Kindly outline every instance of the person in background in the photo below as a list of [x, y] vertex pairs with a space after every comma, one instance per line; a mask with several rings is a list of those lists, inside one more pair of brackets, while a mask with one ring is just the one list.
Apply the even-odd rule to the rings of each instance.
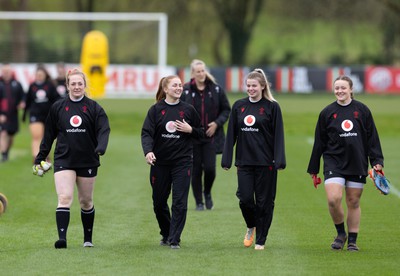
[[[348, 238], [347, 251], [358, 251], [359, 249], [356, 242], [359, 230], [361, 213], [360, 200], [368, 172], [368, 158], [371, 165], [376, 171], [382, 171], [384, 159], [378, 134], [371, 112], [367, 106], [353, 98], [353, 82], [348, 76], [342, 75], [335, 79], [333, 86], [334, 93], [336, 100], [321, 111], [316, 126], [314, 143], [307, 171], [314, 179], [318, 179], [317, 175], [320, 169], [320, 160], [323, 155], [324, 167], [323, 171], [325, 180], [324, 184], [327, 197], [329, 211], [337, 232], [337, 235], [331, 245], [332, 250], [342, 250]], [[346, 193], [347, 217], [348, 236], [346, 233], [344, 221], [345, 217], [342, 205], [343, 189]], [[315, 188], [319, 183], [314, 181]]]
[[38, 64], [35, 75], [35, 80], [30, 85], [26, 97], [26, 103], [23, 120], [25, 120], [26, 115], [29, 111], [29, 127], [32, 139], [31, 147], [33, 159], [38, 154], [40, 143], [43, 137], [44, 131], [44, 124], [50, 108], [54, 102], [60, 98], [59, 94], [57, 92], [50, 76], [44, 65]]
[[232, 164], [234, 144], [236, 144], [235, 166], [237, 167], [238, 187], [236, 195], [239, 199], [239, 204], [247, 229], [243, 242], [245, 247], [250, 247], [253, 243], [255, 234], [256, 238], [255, 245], [255, 250], [264, 250], [267, 237], [273, 216], [277, 183], [277, 170], [283, 170], [286, 166], [283, 120], [280, 107], [272, 95], [267, 78], [262, 69], [256, 69], [247, 75], [246, 80], [247, 93], [248, 97], [238, 100], [233, 104], [228, 126], [227, 135], [221, 162], [222, 169], [228, 170]]
[[[34, 168], [40, 167], [46, 159], [51, 150], [53, 142], [57, 140], [54, 152], [54, 178], [58, 201], [56, 212], [56, 221], [59, 239], [53, 245], [58, 249], [67, 248], [67, 231], [70, 219], [70, 210], [73, 199], [75, 185], [77, 186], [79, 202], [81, 209], [81, 218], [84, 234], [83, 247], [93, 247], [92, 238], [95, 213], [93, 198], [94, 187], [100, 161], [100, 156], [106, 153], [110, 131], [108, 118], [103, 108], [96, 102], [86, 97], [87, 79], [84, 73], [76, 68], [67, 73], [67, 82], [68, 96], [58, 101], [51, 106], [46, 122], [44, 136], [40, 146], [40, 150], [35, 159]], [[42, 168], [44, 172], [47, 168]]]
[[55, 87], [57, 92], [61, 98], [65, 98], [67, 96], [66, 77], [66, 68], [64, 63], [62, 62], [60, 62], [56, 64], [57, 77], [54, 79], [55, 83]]
[[[158, 90], [156, 94], [156, 104], [151, 106], [144, 121], [141, 134], [142, 147], [146, 161], [150, 166], [150, 183], [152, 190], [153, 207], [160, 229], [161, 238], [160, 245], [166, 246], [169, 245], [171, 249], [180, 249], [181, 236], [186, 220], [188, 196], [192, 171], [193, 139], [198, 139], [204, 137], [204, 130], [201, 126], [201, 122], [199, 116], [193, 106], [180, 100], [182, 92], [182, 83], [178, 76], [173, 75], [162, 78], [160, 81]], [[171, 213], [167, 202], [170, 194], [172, 189], [172, 202]]]
[[1, 162], [6, 162], [9, 158], [9, 153], [13, 143], [15, 134], [19, 131], [19, 122], [18, 109], [24, 109], [25, 105], [24, 97], [25, 95], [21, 83], [14, 78], [12, 66], [9, 64], [3, 64], [1, 72], [0, 83], [0, 140]]
[[[211, 210], [214, 205], [212, 198], [211, 191], [216, 175], [216, 154], [222, 153], [225, 139], [223, 126], [228, 119], [231, 108], [230, 104], [224, 91], [221, 86], [217, 84], [215, 78], [208, 72], [205, 63], [196, 59], [191, 62], [191, 80], [185, 84], [183, 88], [182, 100], [193, 105], [200, 116], [202, 124], [206, 132], [206, 137], [194, 143], [193, 154], [193, 164], [192, 189], [196, 204], [196, 210], [204, 210], [204, 201], [206, 209]], [[203, 182], [203, 172], [204, 174], [204, 185]]]

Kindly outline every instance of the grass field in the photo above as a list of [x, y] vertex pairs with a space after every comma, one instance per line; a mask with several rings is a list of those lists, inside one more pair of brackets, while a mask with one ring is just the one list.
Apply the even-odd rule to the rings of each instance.
[[[361, 202], [362, 216], [358, 244], [361, 249], [359, 253], [341, 252], [332, 252], [329, 245], [336, 234], [328, 212], [323, 186], [315, 190], [306, 171], [311, 150], [313, 133], [318, 114], [323, 107], [334, 100], [333, 95], [277, 95], [284, 116], [286, 140], [287, 168], [279, 173], [277, 198], [274, 217], [265, 251], [256, 251], [252, 248], [244, 248], [242, 244], [245, 227], [235, 194], [237, 184], [235, 170], [224, 171], [218, 166], [217, 177], [213, 191], [215, 210], [202, 212], [194, 211], [194, 200], [190, 192], [187, 222], [182, 237], [181, 250], [174, 250], [159, 246], [159, 229], [152, 209], [151, 190], [148, 180], [149, 167], [144, 160], [140, 142], [140, 131], [144, 117], [153, 100], [127, 100], [109, 99], [99, 101], [108, 113], [112, 130], [108, 151], [102, 160], [95, 191], [96, 220], [94, 230], [94, 248], [82, 248], [83, 234], [78, 203], [76, 199], [71, 209], [71, 220], [68, 232], [68, 250], [55, 250], [53, 245], [57, 237], [55, 222], [56, 196], [51, 173], [42, 178], [31, 175], [30, 140], [26, 125], [22, 125], [11, 154], [11, 160], [0, 165], [0, 191], [8, 197], [9, 205], [7, 212], [0, 217], [0, 275], [7, 275], [348, 275], [399, 275], [400, 219], [399, 167], [400, 145], [400, 98], [392, 96], [381, 96], [361, 95], [356, 97], [369, 106], [373, 113], [380, 136], [385, 158], [385, 170], [393, 185], [392, 193], [387, 196], [380, 195], [368, 179]], [[240, 95], [230, 95], [232, 103]]]

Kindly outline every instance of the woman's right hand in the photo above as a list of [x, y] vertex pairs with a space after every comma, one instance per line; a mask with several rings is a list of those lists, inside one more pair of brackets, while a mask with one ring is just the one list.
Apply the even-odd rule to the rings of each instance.
[[150, 165], [154, 166], [154, 162], [156, 161], [156, 158], [153, 152], [148, 152], [145, 157], [146, 158], [146, 162]]

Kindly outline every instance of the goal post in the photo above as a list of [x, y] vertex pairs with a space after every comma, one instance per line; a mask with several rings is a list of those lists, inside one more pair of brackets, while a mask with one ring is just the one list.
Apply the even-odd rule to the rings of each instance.
[[167, 44], [168, 22], [168, 16], [164, 13], [122, 13], [100, 12], [91, 12], [93, 13], [85, 12], [0, 12], [0, 20], [32, 20], [74, 21], [154, 21], [158, 22], [158, 50], [157, 65], [164, 68], [167, 64]]
[[[65, 62], [68, 67], [79, 66], [79, 58], [77, 58], [77, 52], [83, 41], [76, 38], [80, 29], [79, 22], [92, 21], [97, 26], [93, 28], [104, 32], [116, 48], [110, 46], [110, 62], [107, 69], [106, 97], [153, 97], [158, 87], [159, 80], [162, 76], [176, 74], [176, 68], [167, 64], [167, 54], [168, 16], [164, 13], [95, 12], [21, 12], [0, 11], [0, 24], [7, 23], [11, 21], [23, 21], [35, 23], [32, 30], [27, 34], [34, 43], [29, 46], [31, 57], [27, 59], [26, 63], [16, 62], [8, 59], [7, 61], [13, 64], [16, 77], [23, 85], [25, 90], [33, 79], [37, 62], [48, 64], [49, 73], [54, 77], [55, 73], [55, 57], [63, 54], [66, 58], [57, 59]], [[3, 43], [0, 47], [3, 56], [10, 57], [12, 49], [10, 39], [11, 31], [6, 29], [0, 35]], [[55, 22], [47, 29], [47, 23]], [[51, 49], [52, 42], [56, 43]], [[51, 58], [46, 59], [47, 55]], [[41, 30], [37, 31], [41, 26]]]

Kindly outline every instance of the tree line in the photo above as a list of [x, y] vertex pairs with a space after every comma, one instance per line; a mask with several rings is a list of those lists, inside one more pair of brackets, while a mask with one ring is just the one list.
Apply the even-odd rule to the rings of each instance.
[[[273, 0], [168, 0], [164, 1], [154, 0], [122, 0], [116, 1], [82, 0], [65, 1], [61, 0], [0, 0], [0, 11], [55, 11], [78, 12], [163, 12], [168, 15], [169, 25], [168, 60], [171, 65], [184, 65], [188, 59], [199, 55], [207, 57], [208, 64], [216, 65], [244, 65], [250, 63], [267, 63], [288, 64], [302, 62], [318, 65], [318, 63], [357, 63], [396, 64], [400, 59], [399, 35], [400, 31], [400, 0], [289, 0], [285, 1]], [[360, 50], [357, 57], [350, 58], [352, 49], [351, 44], [328, 53], [324, 58], [317, 60], [303, 55], [308, 45], [315, 47], [315, 51], [325, 51], [308, 42], [324, 38], [306, 37], [307, 29], [314, 30], [321, 22], [327, 26], [337, 26], [326, 30], [331, 32], [332, 44], [345, 43], [344, 34], [348, 33], [357, 26], [363, 24], [367, 26], [365, 32], [365, 42], [357, 42], [360, 48], [368, 49], [373, 42], [376, 50]], [[29, 22], [16, 20], [9, 22], [10, 35], [9, 42], [12, 53], [7, 56], [10, 62], [31, 62], [38, 54], [30, 39]], [[288, 49], [283, 51], [279, 59], [269, 59], [270, 52], [275, 52], [289, 45], [273, 45], [273, 40], [280, 36], [298, 37], [299, 50]], [[93, 28], [93, 22], [83, 21], [78, 23], [81, 36]], [[368, 26], [375, 26], [376, 30], [368, 37]], [[281, 28], [289, 21], [294, 22], [292, 27]], [[49, 62], [56, 61], [61, 58], [55, 54]], [[77, 56], [71, 55], [72, 62], [76, 62]], [[304, 26], [300, 36], [299, 32], [300, 26]], [[65, 52], [77, 50], [64, 48]], [[273, 32], [279, 32], [278, 36], [272, 36]], [[112, 43], [120, 37], [113, 37]], [[272, 22], [277, 26], [273, 29]], [[50, 35], [57, 36], [57, 32]], [[47, 51], [53, 51], [50, 47]]]

